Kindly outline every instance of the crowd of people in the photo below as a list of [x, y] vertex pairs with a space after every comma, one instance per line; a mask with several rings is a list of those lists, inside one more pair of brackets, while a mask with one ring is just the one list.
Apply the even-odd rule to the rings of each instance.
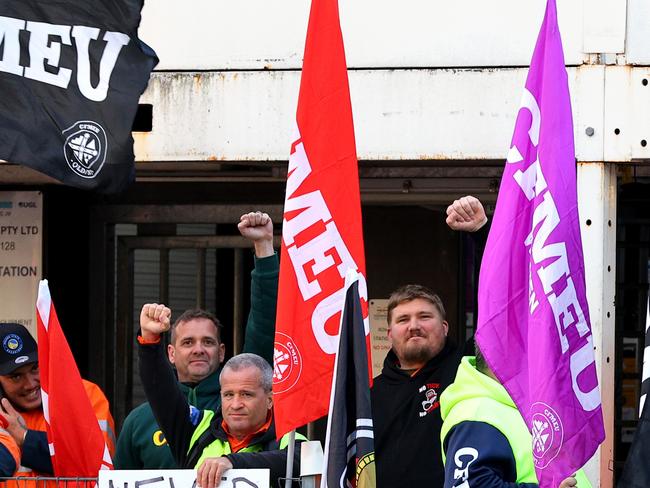
[[[95, 384], [83, 382], [117, 469], [197, 468], [197, 486], [208, 488], [217, 486], [224, 472], [231, 468], [269, 468], [273, 487], [286, 471], [288, 436], [276, 440], [273, 418], [272, 362], [279, 265], [273, 246], [273, 225], [267, 213], [253, 212], [243, 215], [238, 226], [241, 234], [252, 242], [255, 252], [255, 267], [251, 275], [251, 305], [245, 335], [244, 352], [224, 362], [227, 350], [221, 338], [222, 325], [213, 314], [200, 309], [184, 311], [172, 324], [172, 311], [165, 304], [149, 303], [142, 307], [137, 343], [141, 377], [148, 402], [134, 409], [127, 417], [115, 445], [113, 420], [105, 396]], [[371, 390], [377, 487], [537, 487], [530, 433], [510, 397], [489, 369], [480, 355], [462, 357], [466, 345], [455, 345], [448, 337], [449, 327], [441, 298], [423, 285], [403, 285], [389, 297], [387, 320], [391, 349]], [[0, 385], [3, 391], [0, 410], [0, 476], [53, 476], [42, 407], [36, 342], [22, 325], [5, 323], [0, 328]], [[484, 209], [478, 199], [467, 196], [453, 202], [447, 209], [447, 223], [453, 230], [476, 232], [488, 221]], [[581, 473], [563, 480], [559, 488], [591, 486]], [[301, 435], [297, 434], [293, 469], [299, 473]], [[171, 330], [170, 342], [165, 351], [161, 336]], [[13, 352], [20, 347], [20, 357]]]

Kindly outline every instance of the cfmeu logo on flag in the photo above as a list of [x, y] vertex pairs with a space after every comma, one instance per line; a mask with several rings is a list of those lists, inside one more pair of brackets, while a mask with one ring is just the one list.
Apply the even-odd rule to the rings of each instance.
[[75, 172], [78, 176], [85, 178], [94, 178], [100, 171], [105, 161], [107, 149], [107, 138], [104, 129], [97, 123], [90, 121], [80, 121], [62, 132], [64, 136], [68, 134], [64, 144], [64, 153], [66, 161], [71, 170]]
[[275, 392], [280, 393], [289, 390], [296, 384], [300, 377], [302, 370], [302, 358], [296, 345], [292, 339], [287, 335], [276, 331], [274, 350], [274, 364], [273, 381]]

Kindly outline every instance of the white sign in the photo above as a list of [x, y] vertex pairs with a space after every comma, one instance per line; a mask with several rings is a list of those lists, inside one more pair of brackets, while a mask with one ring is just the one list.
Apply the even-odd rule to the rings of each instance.
[[[181, 469], [171, 470], [100, 470], [98, 477], [98, 488], [196, 488], [196, 470]], [[269, 469], [231, 469], [226, 471], [218, 488], [269, 488]]]
[[391, 344], [388, 338], [387, 309], [388, 303], [388, 299], [371, 299], [369, 302], [369, 315], [372, 353], [372, 373], [373, 377], [378, 376], [381, 372], [386, 355], [391, 348]]
[[0, 295], [2, 303], [0, 310], [0, 322], [15, 322], [26, 326], [35, 337], [36, 335], [35, 308], [39, 280], [42, 276], [42, 194], [38, 192], [24, 192], [0, 191]]

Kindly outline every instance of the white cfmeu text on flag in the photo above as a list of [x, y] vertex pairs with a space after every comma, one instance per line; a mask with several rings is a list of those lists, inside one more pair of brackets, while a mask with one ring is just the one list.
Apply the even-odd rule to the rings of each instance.
[[[60, 66], [62, 50], [66, 46], [71, 46], [74, 39], [77, 62], [77, 83], [79, 90], [84, 97], [95, 102], [100, 102], [106, 99], [111, 75], [122, 47], [130, 42], [129, 36], [119, 32], [106, 31], [99, 42], [100, 29], [81, 25], [72, 26], [30, 21], [10, 17], [0, 16], [0, 45], [5, 45], [0, 60], [0, 71], [27, 78], [62, 88], [67, 89], [72, 76], [72, 70]], [[94, 87], [91, 81], [91, 73], [90, 50], [100, 45], [105, 45], [99, 68], [99, 80]], [[29, 31], [29, 63], [25, 66], [19, 64], [21, 57], [20, 39], [21, 31]], [[50, 69], [45, 70], [45, 62]]]
[[[331, 282], [319, 279], [319, 275], [335, 265], [340, 277], [344, 279], [347, 268], [359, 269], [341, 236], [320, 190], [316, 190], [298, 195], [298, 190], [310, 174], [312, 170], [299, 133], [293, 142], [289, 162], [283, 228], [283, 239], [296, 276], [297, 282], [302, 296], [305, 301], [321, 295], [325, 295], [315, 307], [311, 319], [312, 330], [319, 347], [327, 354], [335, 354], [337, 349], [337, 335], [328, 333], [325, 327], [326, 322], [340, 312], [345, 290], [344, 281], [339, 281], [334, 290], [330, 289]], [[309, 228], [319, 232], [301, 245], [297, 245], [296, 236]], [[367, 301], [367, 287], [364, 275], [360, 273], [359, 282], [359, 293], [361, 298]], [[365, 318], [364, 323], [366, 335], [368, 331], [368, 322]], [[299, 212], [288, 220], [287, 216], [293, 212]], [[337, 254], [339, 261], [338, 265], [332, 252]], [[323, 225], [315, 227], [321, 221]]]
[[[583, 391], [578, 383], [578, 375], [594, 363], [593, 344], [591, 333], [578, 299], [568, 260], [565, 242], [548, 243], [549, 237], [561, 221], [556, 204], [544, 178], [538, 154], [536, 160], [523, 171], [518, 170], [512, 175], [528, 200], [543, 195], [534, 210], [530, 233], [524, 242], [536, 265], [548, 259], [553, 259], [550, 263], [537, 269], [539, 279], [552, 310], [563, 354], [570, 350], [570, 366], [573, 391], [585, 411], [593, 411], [601, 405], [599, 389], [597, 384], [589, 391]], [[538, 146], [541, 121], [541, 113], [537, 101], [530, 91], [524, 90], [521, 109], [527, 109], [532, 116], [531, 125], [528, 135], [533, 146]], [[524, 159], [514, 144], [508, 155], [507, 162], [511, 164], [523, 163]], [[532, 286], [532, 272], [530, 276], [529, 303], [531, 316], [539, 304]], [[564, 332], [573, 325], [579, 335], [570, 343], [573, 337]], [[558, 295], [555, 291], [563, 279], [565, 286]]]

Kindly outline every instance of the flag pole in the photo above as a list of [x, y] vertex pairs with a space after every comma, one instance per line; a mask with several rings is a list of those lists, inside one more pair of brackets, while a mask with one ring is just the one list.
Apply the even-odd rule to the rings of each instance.
[[285, 478], [285, 488], [291, 488], [293, 481], [292, 482], [293, 474], [293, 464], [295, 448], [295, 429], [289, 433], [289, 437], [287, 449], [287, 458]]

